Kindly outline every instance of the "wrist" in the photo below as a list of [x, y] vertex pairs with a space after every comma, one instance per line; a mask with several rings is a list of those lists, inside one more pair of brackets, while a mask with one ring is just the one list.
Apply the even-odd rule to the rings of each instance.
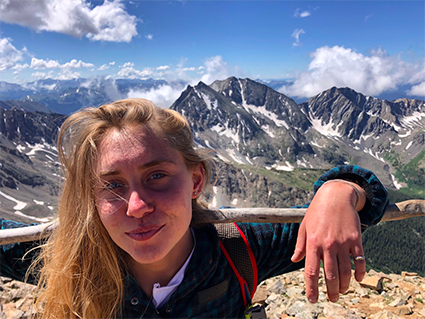
[[358, 212], [362, 210], [365, 204], [366, 200], [366, 194], [364, 190], [358, 185], [352, 182], [346, 180], [340, 179], [333, 179], [327, 181], [323, 183], [322, 187], [328, 184], [334, 183], [335, 184], [349, 185], [351, 187], [352, 191], [352, 205], [354, 209]]

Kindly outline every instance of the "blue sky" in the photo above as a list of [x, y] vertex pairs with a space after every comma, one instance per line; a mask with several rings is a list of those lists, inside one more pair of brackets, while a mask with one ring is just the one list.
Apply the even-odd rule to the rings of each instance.
[[215, 80], [231, 76], [267, 79], [291, 79], [294, 83], [279, 90], [290, 96], [309, 97], [333, 86], [348, 86], [365, 94], [375, 95], [408, 86], [406, 95], [425, 96], [424, 42], [425, 38], [425, 2], [421, 1], [147, 1], [21, 0], [5, 0], [0, 6], [0, 79], [11, 83], [22, 83], [45, 78], [63, 79], [103, 77], [120, 78], [152, 78], [170, 80], [181, 79], [193, 84], [201, 80], [208, 84]]

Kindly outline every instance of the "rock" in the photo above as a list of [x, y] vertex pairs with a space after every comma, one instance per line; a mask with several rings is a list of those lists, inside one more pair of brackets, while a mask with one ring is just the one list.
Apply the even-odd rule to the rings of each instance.
[[[328, 302], [326, 294], [326, 284], [323, 278], [323, 271], [319, 283], [319, 301], [315, 304], [309, 303], [305, 295], [305, 285], [303, 279], [303, 271], [301, 270], [271, 278], [259, 284], [253, 300], [256, 303], [265, 304], [268, 319], [341, 319], [425, 319], [425, 278], [415, 275], [404, 274], [404, 276], [393, 274], [387, 275], [370, 270], [363, 282], [359, 284], [353, 279], [347, 292], [340, 296], [340, 300], [336, 303]], [[34, 286], [15, 281], [5, 277], [0, 277], [0, 319], [31, 319], [31, 308], [34, 296]], [[379, 286], [385, 282], [385, 285]]]
[[366, 276], [360, 283], [361, 286], [367, 288], [372, 289], [377, 291], [381, 291], [383, 287], [382, 281], [383, 283], [383, 277], [379, 276]]
[[412, 272], [408, 272], [404, 271], [402, 273], [401, 271], [401, 275], [402, 277], [411, 276], [417, 276], [417, 273]]
[[305, 301], [297, 300], [292, 304], [288, 306], [286, 310], [286, 314], [301, 319], [314, 319], [318, 317], [323, 311], [323, 307], [321, 307], [321, 304], [314, 304], [308, 303], [307, 303], [306, 299]]
[[397, 299], [390, 303], [389, 306], [396, 307], [398, 307], [406, 304], [408, 302], [405, 299], [401, 298], [397, 298]]
[[284, 285], [281, 280], [278, 280], [269, 290], [270, 292], [283, 295], [284, 294], [285, 294], [287, 290], [286, 289]]
[[381, 312], [376, 314], [371, 317], [373, 319], [401, 319], [401, 318], [395, 315], [389, 311], [383, 311]]

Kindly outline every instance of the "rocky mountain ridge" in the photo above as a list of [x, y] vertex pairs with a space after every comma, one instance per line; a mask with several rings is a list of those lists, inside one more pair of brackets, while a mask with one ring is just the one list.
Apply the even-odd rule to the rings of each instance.
[[[388, 188], [400, 188], [410, 176], [422, 176], [425, 165], [424, 145], [425, 141], [425, 101], [403, 99], [390, 102], [368, 97], [347, 88], [332, 88], [312, 98], [307, 102], [298, 105], [293, 100], [265, 85], [251, 80], [231, 77], [223, 81], [216, 81], [209, 86], [201, 82], [193, 87], [189, 85], [171, 107], [187, 117], [198, 144], [216, 151], [218, 158], [217, 182], [207, 199], [218, 207], [223, 205], [244, 207], [251, 206], [282, 207], [303, 204], [311, 199], [311, 183], [326, 170], [338, 164], [357, 164], [373, 170]], [[59, 180], [59, 166], [55, 141], [59, 127], [67, 116], [61, 114], [25, 111], [25, 107], [36, 107], [30, 102], [7, 101], [2, 103], [8, 107], [0, 109], [0, 211], [4, 217], [14, 217], [17, 213], [19, 220], [28, 222], [32, 218], [43, 220], [50, 217], [56, 206]], [[420, 184], [417, 188], [420, 196]]]
[[[425, 308], [424, 304], [425, 296], [425, 278], [418, 276], [414, 273], [404, 272], [400, 275], [378, 273], [372, 270], [366, 275], [362, 282], [358, 283], [352, 280], [348, 291], [340, 296], [340, 300], [336, 303], [328, 302], [326, 296], [326, 287], [322, 272], [319, 281], [319, 301], [315, 304], [309, 303], [305, 296], [304, 273], [300, 270], [271, 278], [263, 282], [258, 287], [253, 302], [264, 305], [269, 319], [282, 319], [287, 318], [310, 319], [418, 319], [425, 318]], [[0, 277], [0, 319], [26, 319], [31, 317], [35, 286], [20, 282], [4, 277]]]
[[233, 77], [222, 81], [216, 81], [209, 86], [201, 82], [194, 87], [189, 86], [171, 107], [187, 117], [199, 144], [214, 149], [222, 159], [230, 163], [264, 168], [277, 171], [292, 171], [297, 168], [324, 169], [332, 166], [349, 163], [367, 167], [378, 173], [388, 187], [401, 188], [404, 181], [397, 181], [395, 160], [405, 163], [416, 159], [418, 169], [425, 166], [423, 151], [425, 146], [425, 102], [420, 100], [411, 100], [403, 99], [390, 102], [363, 95], [348, 88], [332, 88], [298, 105], [293, 100], [263, 84], [247, 79], [238, 79]]

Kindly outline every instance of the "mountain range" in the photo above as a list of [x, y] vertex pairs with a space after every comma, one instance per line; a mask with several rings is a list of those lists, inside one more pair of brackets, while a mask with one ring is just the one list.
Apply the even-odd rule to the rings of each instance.
[[[364, 95], [349, 88], [331, 88], [302, 103], [298, 103], [267, 85], [254, 80], [231, 77], [222, 81], [216, 81], [209, 85], [201, 82], [194, 86], [188, 85], [170, 108], [175, 110], [187, 117], [198, 145], [210, 149], [216, 156], [214, 173], [216, 182], [205, 198], [213, 207], [226, 206], [247, 207], [251, 206], [284, 207], [306, 203], [312, 198], [311, 190], [313, 182], [324, 172], [335, 165], [352, 164], [363, 166], [375, 172], [391, 193], [393, 202], [408, 198], [424, 198], [425, 182], [425, 102], [421, 100], [401, 99], [390, 101]], [[0, 82], [0, 217], [28, 222], [43, 222], [51, 219], [56, 209], [61, 179], [55, 140], [60, 126], [67, 116], [57, 112], [67, 110], [66, 114], [84, 106], [99, 105], [110, 101], [137, 86], [147, 88], [164, 85], [161, 81], [152, 80], [115, 83], [106, 80], [97, 83], [83, 84], [77, 81], [41, 81], [23, 86]]]

